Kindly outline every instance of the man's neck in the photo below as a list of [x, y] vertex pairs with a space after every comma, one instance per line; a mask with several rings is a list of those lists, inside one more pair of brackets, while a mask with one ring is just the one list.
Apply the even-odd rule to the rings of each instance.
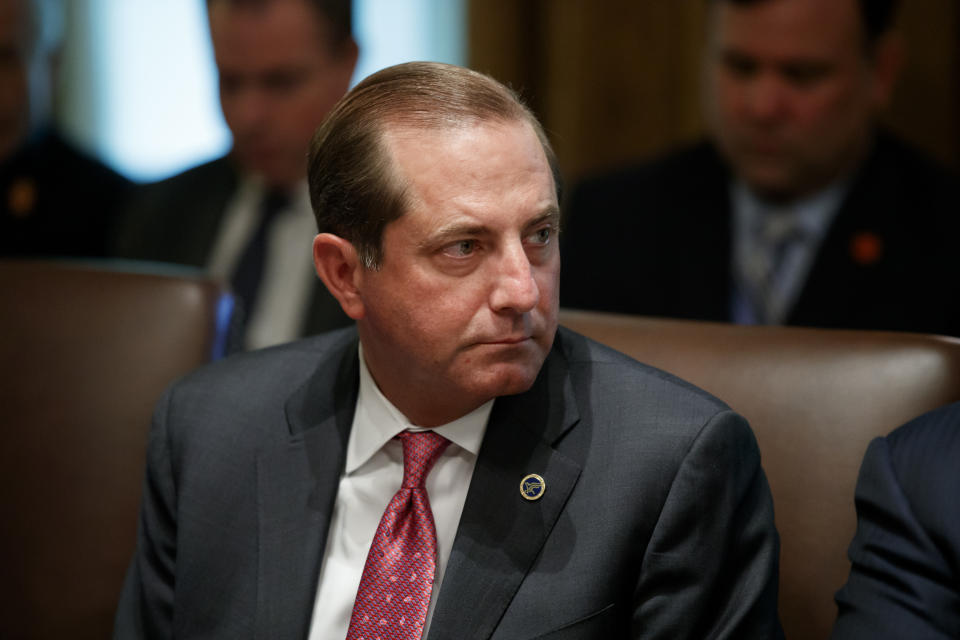
[[[370, 376], [384, 400], [405, 416], [410, 423], [416, 426], [428, 428], [442, 426], [465, 416], [491, 400], [490, 398], [473, 400], [458, 398], [425, 384], [419, 385], [412, 381], [406, 380], [407, 392], [397, 392], [389, 383], [388, 376], [376, 372], [376, 364], [371, 366], [371, 353], [364, 352], [362, 336], [361, 338], [360, 357]], [[427, 389], [426, 393], [421, 393], [419, 389]]]

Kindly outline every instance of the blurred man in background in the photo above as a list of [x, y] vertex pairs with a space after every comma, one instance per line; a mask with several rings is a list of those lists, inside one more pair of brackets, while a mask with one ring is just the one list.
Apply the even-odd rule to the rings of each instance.
[[0, 0], [0, 256], [56, 255], [69, 256], [103, 256], [108, 251], [110, 230], [129, 185], [125, 179], [76, 148], [56, 130], [51, 115], [58, 60], [64, 28], [63, 4], [58, 0]]
[[306, 185], [306, 155], [311, 135], [337, 100], [346, 92], [359, 52], [351, 34], [351, 4], [349, 0], [208, 0], [209, 25], [220, 79], [220, 98], [224, 116], [234, 138], [230, 154], [141, 190], [118, 234], [118, 251], [121, 256], [199, 266], [231, 282], [246, 314], [245, 344], [257, 348], [345, 324], [349, 321], [315, 277], [305, 244], [315, 231]]
[[878, 118], [890, 99], [902, 57], [900, 42], [892, 29], [896, 0], [712, 0], [705, 68], [705, 108], [711, 139], [648, 164], [587, 181], [574, 193], [569, 211], [561, 303], [566, 306], [631, 313], [734, 322], [900, 330], [960, 334], [960, 261], [956, 255], [960, 185], [955, 177], [878, 126]]

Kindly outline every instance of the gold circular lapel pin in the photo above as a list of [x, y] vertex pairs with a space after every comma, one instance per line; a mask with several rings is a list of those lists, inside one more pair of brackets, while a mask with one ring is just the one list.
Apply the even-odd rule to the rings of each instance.
[[520, 487], [520, 492], [523, 498], [529, 501], [534, 501], [540, 499], [545, 492], [545, 481], [540, 475], [534, 474], [529, 474], [521, 480]]

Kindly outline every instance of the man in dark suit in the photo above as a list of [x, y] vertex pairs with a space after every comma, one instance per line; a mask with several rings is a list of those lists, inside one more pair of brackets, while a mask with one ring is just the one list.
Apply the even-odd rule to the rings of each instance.
[[891, 0], [713, 0], [705, 75], [710, 140], [649, 163], [585, 181], [572, 195], [563, 250], [566, 272], [560, 296], [564, 306], [630, 313], [735, 322], [917, 331], [960, 335], [960, 261], [956, 257], [960, 184], [956, 177], [877, 126], [877, 119], [892, 90], [900, 56], [898, 42], [891, 30], [895, 2]]
[[308, 237], [314, 225], [305, 181], [305, 160], [311, 134], [348, 86], [359, 53], [351, 33], [350, 0], [207, 0], [213, 47], [220, 78], [220, 102], [234, 140], [229, 155], [140, 190], [117, 236], [117, 253], [124, 257], [195, 265], [231, 281], [247, 315], [246, 346], [263, 346], [347, 324], [348, 320], [317, 280], [301, 246], [299, 251], [295, 243]]
[[438, 63], [410, 63], [386, 69], [363, 81], [335, 108], [315, 137], [310, 160], [310, 188], [320, 232], [313, 241], [318, 274], [357, 326], [269, 350], [242, 354], [201, 370], [169, 389], [155, 413], [137, 550], [120, 603], [115, 637], [292, 638], [758, 638], [781, 637], [776, 614], [778, 543], [769, 491], [750, 427], [717, 398], [557, 326], [560, 259], [556, 239], [559, 215], [553, 154], [538, 122], [507, 88], [479, 73]]
[[841, 640], [876, 640], [908, 638], [919, 640], [954, 639], [960, 636], [960, 474], [956, 465], [960, 455], [960, 403], [955, 403], [923, 415], [891, 433], [872, 442], [866, 452], [856, 490], [857, 530], [849, 551], [852, 566], [848, 582], [836, 595], [840, 613], [831, 637]]
[[127, 180], [78, 148], [57, 131], [53, 123], [51, 110], [63, 29], [63, 6], [53, 0], [0, 0], [0, 257], [45, 256], [91, 257], [108, 255], [112, 230], [130, 186]]

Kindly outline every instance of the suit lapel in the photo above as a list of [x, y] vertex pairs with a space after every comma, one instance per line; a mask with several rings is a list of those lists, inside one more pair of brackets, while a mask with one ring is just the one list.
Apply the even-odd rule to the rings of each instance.
[[[579, 477], [580, 466], [551, 446], [579, 421], [564, 359], [556, 344], [533, 388], [522, 395], [497, 398], [476, 465], [431, 625], [430, 638], [453, 637], [468, 639], [489, 638], [533, 563], [556, 521]], [[520, 492], [521, 479], [532, 472], [544, 477], [546, 487], [542, 497], [535, 501], [524, 500]]]
[[259, 528], [258, 595], [257, 638], [307, 637], [326, 539], [344, 460], [356, 399], [358, 380], [357, 347], [354, 338], [340, 354], [323, 361], [340, 366], [321, 367], [312, 378], [292, 395], [285, 406], [290, 433], [287, 440], [260, 455], [257, 469]]

